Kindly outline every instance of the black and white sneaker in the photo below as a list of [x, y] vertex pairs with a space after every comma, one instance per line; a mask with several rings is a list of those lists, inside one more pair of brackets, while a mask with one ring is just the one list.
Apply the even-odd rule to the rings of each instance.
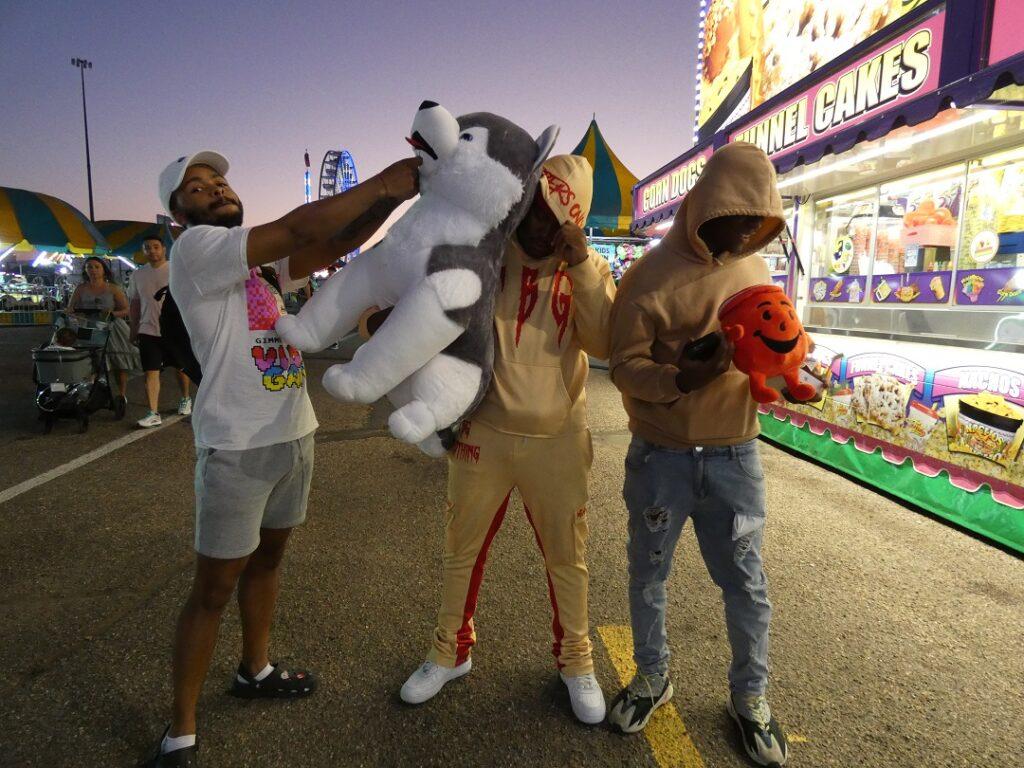
[[785, 734], [775, 718], [771, 714], [766, 698], [762, 695], [750, 697], [743, 702], [745, 711], [751, 715], [752, 720], [740, 713], [731, 694], [727, 704], [728, 711], [739, 729], [744, 748], [750, 758], [759, 765], [769, 768], [781, 768], [786, 762], [788, 755], [788, 744]]
[[653, 713], [672, 698], [674, 690], [668, 676], [654, 675], [644, 675], [638, 672], [628, 686], [621, 691], [613, 701], [608, 716], [608, 722], [626, 734], [636, 733], [644, 729]]

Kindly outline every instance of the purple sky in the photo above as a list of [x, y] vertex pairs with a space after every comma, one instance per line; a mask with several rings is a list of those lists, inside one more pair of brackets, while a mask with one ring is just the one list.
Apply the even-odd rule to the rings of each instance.
[[0, 164], [0, 184], [54, 194], [88, 213], [79, 75], [69, 62], [75, 56], [90, 59], [95, 67], [86, 72], [96, 218], [152, 220], [159, 209], [154, 183], [160, 170], [175, 157], [204, 147], [224, 152], [233, 165], [229, 177], [246, 206], [247, 224], [267, 222], [302, 202], [302, 153], [309, 147], [315, 177], [325, 150], [344, 147], [353, 153], [361, 179], [410, 152], [403, 140], [419, 102], [430, 97], [458, 114], [482, 109], [506, 115], [535, 134], [552, 122], [563, 128], [556, 152], [569, 152], [584, 132], [594, 111], [609, 144], [632, 171], [642, 178], [691, 145], [698, 0], [517, 2], [488, 0], [462, 1], [244, 3], [240, 2], [67, 2], [6, 0], [0, 26], [0, 70], [3, 74]]

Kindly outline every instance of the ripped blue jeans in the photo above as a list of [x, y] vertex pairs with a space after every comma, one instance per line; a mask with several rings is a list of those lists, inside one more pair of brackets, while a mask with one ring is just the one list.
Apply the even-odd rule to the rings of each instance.
[[687, 517], [692, 519], [701, 554], [711, 578], [722, 591], [728, 637], [733, 654], [728, 680], [733, 693], [764, 694], [768, 675], [768, 641], [771, 610], [760, 552], [765, 521], [764, 475], [756, 440], [734, 446], [681, 449], [663, 448], [634, 436], [627, 453], [623, 494], [629, 513], [628, 533], [629, 589], [634, 656], [638, 669], [647, 674], [667, 674], [670, 655], [665, 628], [666, 588], [675, 549]]

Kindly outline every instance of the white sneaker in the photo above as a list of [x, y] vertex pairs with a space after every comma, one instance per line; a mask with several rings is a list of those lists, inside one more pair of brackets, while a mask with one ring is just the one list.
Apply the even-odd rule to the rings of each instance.
[[409, 704], [421, 704], [432, 698], [450, 681], [465, 675], [470, 672], [473, 662], [469, 659], [462, 664], [453, 668], [442, 667], [428, 660], [410, 676], [400, 690], [400, 699]]
[[157, 413], [151, 411], [144, 418], [140, 419], [137, 423], [138, 426], [144, 428], [150, 428], [160, 426], [162, 422], [161, 416]]
[[593, 673], [569, 677], [560, 672], [561, 679], [567, 687], [569, 692], [573, 712], [578, 719], [585, 724], [592, 725], [599, 724], [604, 720], [606, 712], [605, 700], [600, 686]]
[[192, 402], [191, 398], [182, 398], [179, 403], [177, 411], [178, 415], [189, 416], [192, 412]]

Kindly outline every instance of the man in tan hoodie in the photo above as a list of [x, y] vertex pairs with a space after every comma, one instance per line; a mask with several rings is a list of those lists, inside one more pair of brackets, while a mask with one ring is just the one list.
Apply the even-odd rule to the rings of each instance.
[[[685, 199], [662, 243], [631, 268], [622, 279], [612, 315], [610, 374], [623, 397], [633, 438], [625, 460], [624, 498], [629, 511], [629, 593], [637, 675], [613, 702], [609, 720], [627, 733], [642, 730], [653, 711], [672, 697], [665, 621], [666, 585], [675, 549], [686, 518], [691, 518], [707, 570], [722, 592], [732, 657], [728, 711], [738, 724], [747, 754], [760, 765], [783, 765], [787, 754], [786, 737], [769, 709], [765, 695], [768, 673], [768, 634], [771, 611], [760, 551], [765, 520], [764, 478], [756, 441], [760, 426], [746, 376], [731, 366], [733, 347], [718, 329], [717, 310], [722, 302], [741, 289], [771, 282], [766, 262], [756, 252], [778, 235], [785, 223], [774, 170], [766, 154], [751, 144], [735, 143], [718, 150], [708, 162], [697, 184]], [[714, 331], [717, 346], [711, 353], [695, 354], [685, 345]]]
[[588, 354], [604, 359], [607, 355], [608, 324], [615, 289], [607, 261], [588, 247], [581, 227], [588, 214], [593, 191], [592, 169], [583, 157], [559, 155], [546, 161], [533, 206], [509, 242], [495, 313], [496, 345], [493, 384], [477, 411], [457, 429], [458, 441], [450, 452], [442, 604], [427, 660], [400, 689], [403, 701], [419, 704], [433, 697], [449, 681], [471, 671], [470, 652], [476, 640], [473, 616], [488, 549], [505, 515], [513, 488], [518, 488], [545, 561], [553, 613], [554, 654], [576, 716], [585, 723], [600, 723], [605, 717], [605, 700], [593, 672], [587, 610], [588, 572], [585, 561], [587, 485], [592, 458], [591, 438], [587, 423], [584, 385], [588, 374]]

